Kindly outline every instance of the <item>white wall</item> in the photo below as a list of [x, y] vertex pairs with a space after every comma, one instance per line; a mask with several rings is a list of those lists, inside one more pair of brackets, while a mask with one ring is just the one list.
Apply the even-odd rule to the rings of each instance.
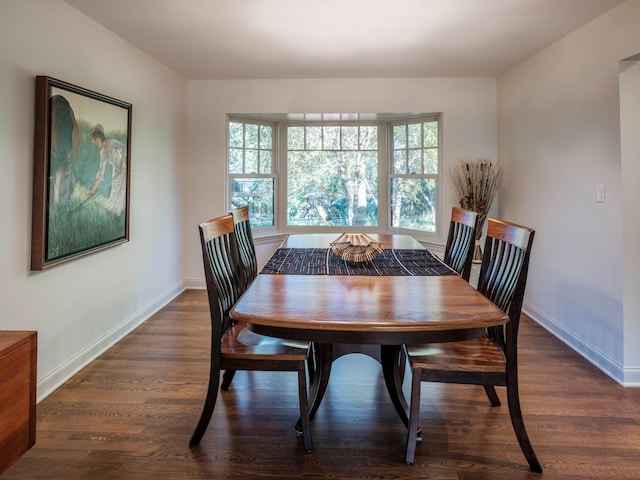
[[640, 147], [640, 53], [632, 60], [621, 62], [620, 83], [621, 131], [622, 182], [622, 213], [624, 219], [630, 220], [623, 222], [623, 252], [624, 264], [623, 268], [624, 330], [624, 352], [625, 380], [631, 381], [640, 378], [640, 349], [637, 342], [640, 337], [640, 273], [640, 214], [638, 208], [640, 204]]
[[[634, 92], [638, 74], [619, 69], [619, 61], [640, 52], [640, 2], [631, 0], [556, 43], [498, 79], [462, 79], [388, 79], [220, 81], [189, 81], [185, 80], [59, 0], [2, 0], [0, 7], [0, 208], [0, 329], [33, 329], [39, 332], [39, 399], [46, 395], [69, 376], [168, 301], [187, 284], [204, 285], [196, 224], [225, 211], [225, 117], [226, 113], [444, 112], [444, 216], [456, 200], [445, 171], [462, 157], [498, 157], [506, 163], [506, 184], [500, 198], [499, 216], [534, 227], [537, 231], [525, 307], [528, 313], [622, 383], [640, 384], [640, 351], [634, 345], [640, 330], [640, 309], [637, 229], [622, 226], [622, 218], [637, 222], [638, 188], [637, 110], [622, 113], [623, 122], [636, 122], [620, 132], [619, 90]], [[133, 115], [131, 170], [131, 242], [41, 272], [29, 272], [33, 136], [34, 76], [47, 75], [132, 103]], [[607, 203], [595, 204], [595, 184], [606, 184]]]
[[[500, 214], [504, 217], [537, 229], [525, 302], [525, 311], [619, 382], [640, 385], [640, 376], [629, 377], [629, 369], [638, 369], [638, 358], [625, 358], [624, 339], [628, 327], [623, 320], [623, 266], [629, 259], [622, 256], [622, 177], [620, 140], [619, 61], [640, 51], [640, 2], [631, 0], [614, 9], [527, 60], [498, 79], [498, 132], [499, 158], [507, 164], [506, 184], [501, 197]], [[606, 185], [606, 203], [596, 203], [596, 184]], [[637, 222], [638, 213], [636, 202], [629, 217], [625, 216], [624, 222]], [[629, 180], [637, 190], [637, 176]], [[637, 269], [634, 273], [637, 286], [640, 273]]]
[[442, 171], [444, 198], [441, 215], [448, 220], [451, 207], [457, 202], [448, 177], [448, 168], [463, 157], [497, 158], [496, 81], [491, 78], [441, 78], [433, 79], [258, 80], [230, 81], [188, 81], [188, 108], [189, 126], [188, 133], [189, 157], [186, 171], [185, 238], [184, 262], [186, 285], [201, 287], [204, 283], [196, 225], [202, 221], [225, 212], [226, 113], [383, 113], [406, 112], [443, 112], [444, 167]]
[[[186, 151], [186, 106], [187, 84], [184, 79], [59, 0], [3, 0], [0, 4], [0, 162], [0, 226], [0, 329], [37, 330], [39, 334], [38, 397], [43, 398], [73, 373], [182, 290], [181, 233], [183, 162]], [[131, 167], [131, 219], [130, 242], [41, 272], [30, 272], [31, 207], [35, 75], [47, 75], [133, 104]]]

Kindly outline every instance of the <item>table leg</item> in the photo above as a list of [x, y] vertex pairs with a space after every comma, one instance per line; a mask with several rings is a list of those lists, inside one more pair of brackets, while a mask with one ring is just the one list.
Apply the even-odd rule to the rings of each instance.
[[[381, 345], [381, 363], [385, 382], [389, 395], [396, 410], [401, 420], [407, 428], [409, 424], [409, 417], [408, 419], [409, 409], [402, 388], [404, 377], [406, 362], [406, 357], [405, 352], [402, 346], [394, 345]], [[417, 437], [417, 441], [422, 441], [421, 429], [418, 427]]]
[[404, 361], [405, 357], [402, 353], [402, 347], [398, 345], [381, 345], [381, 361], [385, 383], [390, 397], [395, 408], [401, 420], [408, 427], [408, 406], [402, 388], [404, 365], [400, 365], [400, 361]]
[[[409, 409], [402, 388], [404, 377], [406, 357], [401, 345], [380, 345], [380, 360], [387, 389], [393, 405], [404, 425], [408, 427], [409, 422], [408, 415]], [[334, 345], [314, 343], [312, 347], [314, 358], [314, 367], [310, 381], [309, 404], [309, 416], [311, 421], [319, 407], [327, 389], [334, 357]], [[302, 434], [301, 422], [299, 418], [295, 426], [297, 433]], [[357, 352], [341, 352], [336, 352], [338, 357], [344, 354]], [[418, 441], [421, 441], [421, 430], [418, 428]]]

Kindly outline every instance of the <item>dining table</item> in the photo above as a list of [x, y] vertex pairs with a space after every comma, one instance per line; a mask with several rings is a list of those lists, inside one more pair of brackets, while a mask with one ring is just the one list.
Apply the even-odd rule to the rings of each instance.
[[320, 405], [328, 385], [332, 362], [340, 356], [353, 353], [365, 353], [381, 362], [386, 387], [393, 405], [403, 423], [408, 426], [408, 407], [402, 391], [403, 364], [402, 345], [463, 340], [484, 335], [486, 327], [507, 324], [508, 316], [410, 235], [368, 234], [372, 239], [382, 244], [383, 251], [369, 262], [348, 262], [336, 255], [329, 246], [340, 234], [291, 234], [283, 241], [230, 312], [232, 320], [246, 323], [248, 328], [255, 333], [288, 340], [310, 342], [312, 349], [312, 365], [310, 372], [309, 411], [311, 419]]

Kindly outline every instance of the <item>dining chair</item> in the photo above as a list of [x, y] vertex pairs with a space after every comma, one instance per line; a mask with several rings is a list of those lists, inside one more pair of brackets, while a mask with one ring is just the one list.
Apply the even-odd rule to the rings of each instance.
[[[234, 231], [239, 252], [244, 277], [243, 278], [247, 288], [257, 275], [257, 257], [250, 224], [248, 206], [244, 206], [228, 211], [232, 216], [234, 224]], [[224, 371], [222, 382], [220, 387], [222, 391], [227, 391], [231, 384], [235, 375], [235, 370], [227, 370]]]
[[[454, 206], [452, 210], [450, 223], [443, 262], [468, 282], [470, 278], [475, 243], [479, 217], [478, 213]], [[384, 364], [385, 380], [402, 385], [406, 366], [406, 357], [404, 348], [397, 352], [399, 356], [393, 360], [393, 370], [388, 370]], [[396, 354], [396, 350], [391, 347], [382, 346], [380, 354], [390, 361]], [[399, 404], [396, 408], [400, 410], [404, 408]], [[403, 400], [398, 399], [401, 403]]]
[[450, 224], [447, 241], [445, 249], [444, 262], [461, 276], [464, 280], [469, 281], [472, 265], [473, 255], [477, 232], [479, 215], [475, 212], [454, 206], [452, 210]]
[[[242, 206], [228, 212], [233, 216], [234, 225], [234, 229], [238, 246], [241, 262], [243, 266], [245, 276], [245, 280], [248, 287], [257, 275], [257, 256], [250, 223], [249, 210], [248, 206]], [[310, 378], [314, 375], [316, 366], [318, 359], [316, 352], [317, 348], [315, 344], [310, 344], [309, 349], [308, 362], [307, 367]], [[227, 391], [235, 375], [235, 370], [225, 370], [221, 385], [221, 389]], [[303, 342], [299, 342], [298, 346], [303, 349]]]
[[256, 334], [247, 329], [245, 324], [230, 321], [229, 312], [246, 287], [238, 250], [232, 215], [225, 215], [200, 224], [199, 229], [211, 320], [211, 349], [209, 382], [204, 406], [199, 420], [190, 440], [190, 447], [199, 444], [210, 422], [218, 395], [221, 370], [282, 371], [294, 371], [298, 373], [299, 408], [301, 427], [305, 451], [311, 451], [312, 443], [309, 423], [306, 369], [308, 349], [295, 347], [284, 344], [281, 340]]
[[517, 338], [534, 230], [508, 222], [490, 218], [488, 224], [485, 251], [480, 271], [477, 289], [497, 306], [508, 314], [509, 320], [506, 325], [488, 328], [485, 335], [475, 339], [425, 345], [405, 346], [412, 374], [408, 432], [405, 459], [405, 463], [413, 463], [419, 424], [421, 381], [483, 385], [492, 406], [499, 406], [500, 402], [494, 386], [506, 386], [508, 405], [511, 421], [521, 449], [532, 471], [542, 473], [542, 468], [537, 458], [525, 428], [519, 399], [517, 353]]

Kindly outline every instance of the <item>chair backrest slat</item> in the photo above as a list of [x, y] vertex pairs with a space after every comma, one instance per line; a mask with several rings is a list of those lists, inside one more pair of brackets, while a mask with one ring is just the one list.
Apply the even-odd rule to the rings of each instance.
[[250, 284], [257, 275], [257, 259], [255, 247], [250, 224], [249, 213], [248, 206], [243, 206], [230, 211], [233, 218], [235, 232], [241, 260], [244, 269], [246, 285]]
[[453, 206], [450, 225], [445, 251], [444, 262], [455, 271], [463, 278], [468, 281], [470, 276], [473, 256], [473, 251], [477, 234], [478, 222], [478, 213]]

